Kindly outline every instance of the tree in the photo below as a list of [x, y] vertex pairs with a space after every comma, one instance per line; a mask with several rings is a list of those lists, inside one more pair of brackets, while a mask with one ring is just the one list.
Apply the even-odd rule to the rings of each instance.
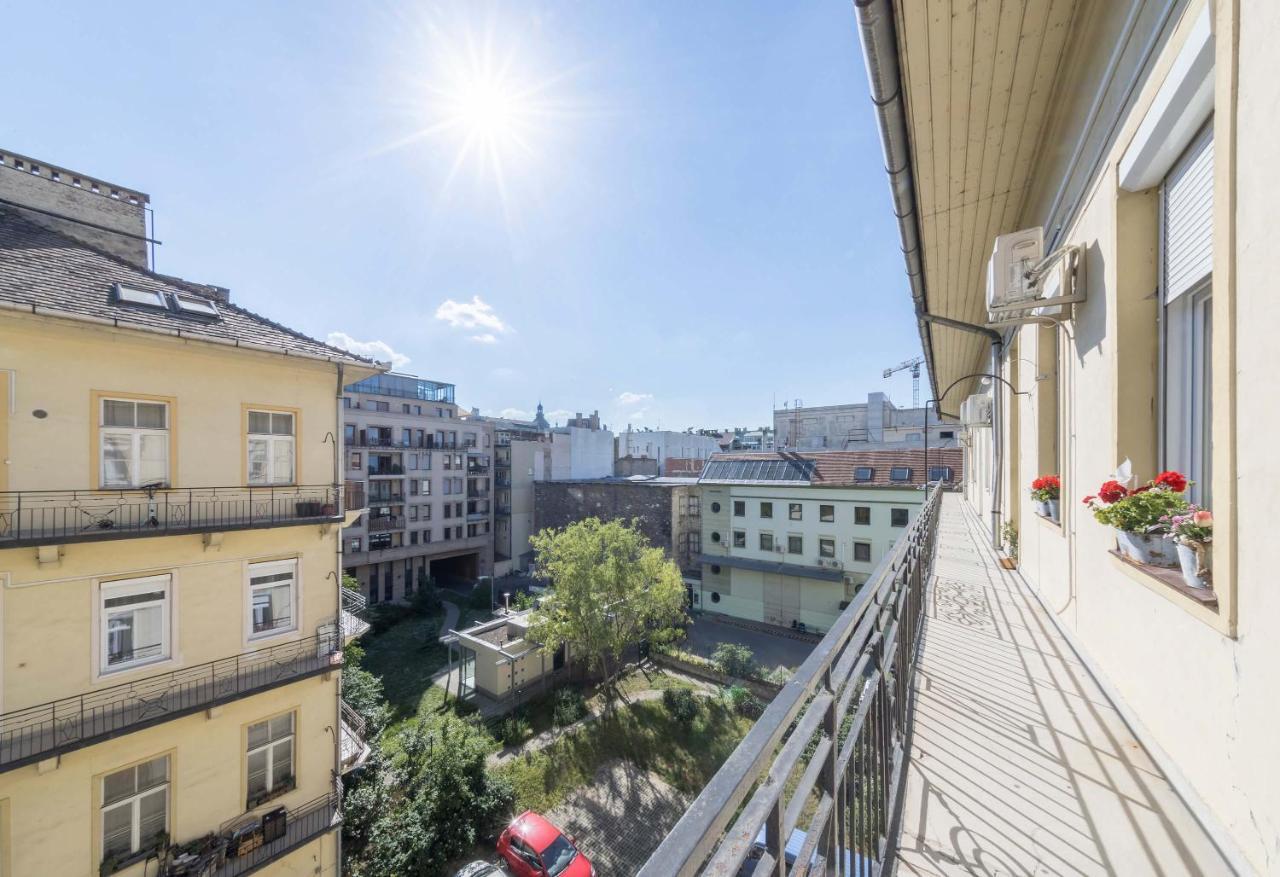
[[680, 635], [685, 616], [685, 590], [680, 571], [659, 549], [650, 545], [635, 523], [588, 518], [561, 529], [546, 529], [531, 538], [541, 573], [554, 585], [530, 616], [529, 637], [551, 654], [567, 643], [571, 651], [603, 675], [608, 691], [624, 650], [644, 639], [657, 644], [671, 643]]
[[720, 672], [731, 677], [745, 678], [755, 675], [756, 667], [752, 650], [745, 646], [732, 643], [719, 643], [713, 652], [712, 661]]

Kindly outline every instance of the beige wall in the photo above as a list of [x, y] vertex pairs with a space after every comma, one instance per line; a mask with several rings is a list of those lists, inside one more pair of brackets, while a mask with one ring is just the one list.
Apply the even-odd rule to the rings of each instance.
[[[1191, 795], [1202, 803], [1217, 834], [1259, 873], [1280, 873], [1280, 751], [1274, 743], [1280, 708], [1274, 681], [1280, 664], [1280, 598], [1271, 561], [1274, 525], [1280, 506], [1274, 450], [1280, 407], [1272, 403], [1277, 362], [1274, 328], [1280, 315], [1274, 280], [1274, 205], [1280, 186], [1276, 147], [1280, 133], [1280, 77], [1276, 76], [1274, 38], [1280, 31], [1280, 9], [1273, 4], [1215, 3], [1216, 81], [1215, 139], [1214, 400], [1213, 442], [1216, 612], [1121, 564], [1109, 554], [1115, 539], [1079, 503], [1128, 456], [1140, 481], [1155, 475], [1155, 309], [1152, 292], [1156, 263], [1155, 194], [1118, 191], [1116, 166], [1202, 3], [1192, 3], [1148, 81], [1065, 240], [1086, 247], [1088, 299], [1061, 330], [1060, 418], [1063, 525], [1056, 526], [1033, 515], [1026, 483], [1051, 467], [1040, 439], [1052, 387], [1036, 384], [1031, 398], [1011, 405], [1013, 451], [1007, 461], [1009, 510], [1021, 526], [1021, 570], [1139, 720]], [[1044, 335], [1029, 326], [1019, 331], [1020, 356], [1036, 360]], [[989, 430], [975, 430], [974, 457], [989, 453]], [[1021, 364], [1007, 369], [1021, 389], [1031, 383]], [[967, 494], [981, 509], [986, 501], [982, 486], [970, 484]], [[1042, 204], [1032, 203], [1024, 224], [1034, 224]], [[1248, 400], [1237, 413], [1235, 399]]]

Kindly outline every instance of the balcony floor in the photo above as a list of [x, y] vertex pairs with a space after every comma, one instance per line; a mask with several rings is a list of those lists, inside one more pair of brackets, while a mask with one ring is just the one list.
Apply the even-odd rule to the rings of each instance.
[[917, 698], [898, 851], [900, 875], [996, 874], [1055, 874], [1193, 875], [1233, 873], [1214, 845], [1017, 573], [1001, 569], [987, 540], [984, 525], [956, 493], [943, 497], [934, 583], [929, 598], [916, 690]]

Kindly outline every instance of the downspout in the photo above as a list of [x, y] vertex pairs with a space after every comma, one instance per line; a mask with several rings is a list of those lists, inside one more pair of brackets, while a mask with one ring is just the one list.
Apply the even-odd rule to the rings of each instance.
[[[337, 380], [335, 410], [333, 482], [338, 501], [337, 506], [339, 512], [345, 516], [346, 508], [346, 499], [341, 483], [342, 464], [345, 448], [339, 436], [344, 436], [342, 403], [344, 384], [344, 365], [337, 362]], [[338, 646], [343, 648], [342, 598], [343, 594], [342, 531], [339, 526], [336, 542], [335, 565], [337, 606], [336, 611]], [[339, 794], [338, 805], [341, 809], [342, 773], [341, 730], [342, 680], [339, 672], [338, 697], [335, 706], [335, 725], [338, 746], [335, 747], [335, 786]], [[343, 860], [342, 849], [342, 832], [338, 830], [335, 834], [336, 861], [340, 867]]]
[[[897, 41], [892, 0], [854, 0], [867, 74], [881, 138], [886, 171], [889, 177], [894, 212], [898, 221], [900, 240], [924, 354], [936, 397], [938, 389], [932, 353], [931, 324], [985, 335], [992, 344], [992, 373], [996, 374], [1002, 356], [1003, 336], [991, 328], [930, 314], [928, 310], [915, 202], [916, 196], [912, 174], [905, 104], [901, 86]], [[1000, 434], [1002, 416], [1001, 393], [993, 386], [993, 454], [991, 539], [994, 547], [999, 547], [999, 519], [1001, 514], [999, 492], [1002, 457]]]

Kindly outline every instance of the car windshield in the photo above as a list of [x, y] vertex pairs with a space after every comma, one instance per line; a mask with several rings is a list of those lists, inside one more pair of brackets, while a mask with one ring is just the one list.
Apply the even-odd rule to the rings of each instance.
[[542, 853], [542, 858], [548, 874], [555, 877], [564, 871], [577, 855], [577, 851], [569, 841], [563, 836], [558, 836]]

